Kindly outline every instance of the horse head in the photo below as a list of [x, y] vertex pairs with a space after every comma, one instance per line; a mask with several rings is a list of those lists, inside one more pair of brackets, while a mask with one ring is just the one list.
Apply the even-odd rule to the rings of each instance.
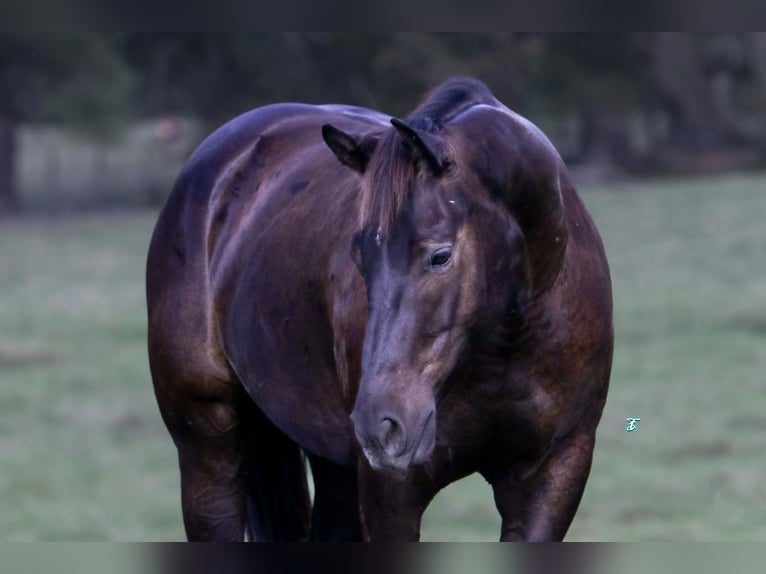
[[530, 299], [549, 288], [561, 267], [566, 240], [559, 180], [560, 158], [546, 138], [524, 120], [499, 105], [480, 104], [461, 109], [447, 119], [413, 115], [405, 121], [391, 120], [392, 125], [376, 138], [356, 138], [331, 126], [323, 127], [324, 140], [340, 161], [360, 174], [362, 197], [358, 231], [353, 240], [352, 257], [364, 280], [368, 301], [368, 316], [362, 356], [362, 375], [351, 418], [359, 442], [372, 468], [403, 471], [428, 460], [436, 444], [439, 400], [448, 390], [451, 376], [480, 347], [487, 349], [497, 344], [497, 338], [512, 339], [523, 330], [525, 311]]

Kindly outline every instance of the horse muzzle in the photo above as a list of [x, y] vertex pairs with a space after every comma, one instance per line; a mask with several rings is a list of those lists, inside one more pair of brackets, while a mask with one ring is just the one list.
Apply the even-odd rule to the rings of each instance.
[[434, 408], [432, 404], [420, 416], [408, 417], [399, 416], [391, 410], [381, 410], [370, 416], [364, 416], [356, 407], [351, 416], [357, 439], [371, 467], [376, 470], [387, 470], [401, 472], [407, 471], [411, 466], [423, 464], [430, 456], [434, 448], [436, 432], [436, 417]]

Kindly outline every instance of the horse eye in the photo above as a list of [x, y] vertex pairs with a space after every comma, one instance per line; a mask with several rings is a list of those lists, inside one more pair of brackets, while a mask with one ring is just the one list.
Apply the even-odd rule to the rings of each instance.
[[436, 250], [431, 256], [430, 263], [431, 267], [442, 267], [446, 265], [450, 262], [452, 253], [452, 247], [446, 247]]

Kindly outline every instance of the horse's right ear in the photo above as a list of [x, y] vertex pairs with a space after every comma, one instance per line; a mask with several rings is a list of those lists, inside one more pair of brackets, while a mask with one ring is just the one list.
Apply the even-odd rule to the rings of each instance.
[[361, 174], [365, 171], [370, 158], [370, 152], [354, 137], [340, 130], [329, 124], [322, 125], [322, 134], [324, 141], [340, 162], [348, 167]]

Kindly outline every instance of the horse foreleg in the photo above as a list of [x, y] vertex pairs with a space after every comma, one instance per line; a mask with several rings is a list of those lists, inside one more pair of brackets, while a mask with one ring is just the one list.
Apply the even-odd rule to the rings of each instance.
[[519, 477], [519, 468], [509, 469], [504, 475], [491, 480], [496, 505], [502, 519], [501, 541], [562, 541], [578, 508], [589, 473], [593, 454], [594, 438], [593, 433], [580, 433], [572, 436], [552, 452], [541, 466], [528, 476]]
[[366, 541], [419, 541], [421, 517], [430, 496], [425, 496], [414, 471], [402, 476], [383, 471], [374, 471], [364, 457], [360, 457], [358, 468], [359, 507], [363, 538]]

